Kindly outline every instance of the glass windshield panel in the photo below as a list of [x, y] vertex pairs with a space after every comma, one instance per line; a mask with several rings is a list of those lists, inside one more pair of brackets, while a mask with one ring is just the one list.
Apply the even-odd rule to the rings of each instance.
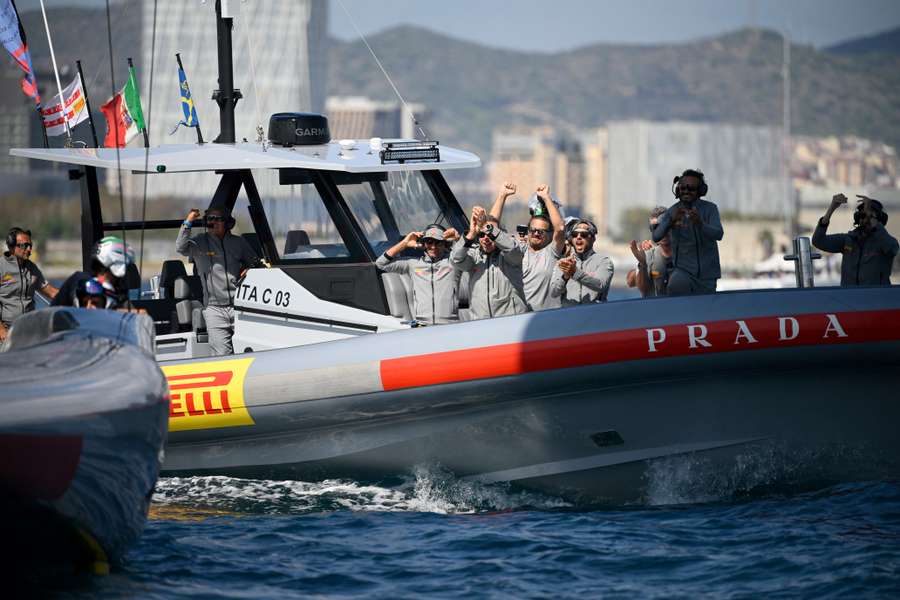
[[449, 224], [443, 215], [437, 200], [432, 193], [420, 171], [389, 172], [388, 181], [382, 184], [390, 203], [391, 208], [401, 235], [405, 235], [411, 231], [420, 231], [429, 224], [437, 223], [449, 228]]
[[283, 260], [303, 260], [348, 257], [350, 254], [325, 207], [323, 202], [314, 185], [310, 184], [283, 186], [284, 192], [278, 197], [271, 197], [262, 201], [275, 241], [276, 247]]
[[[421, 173], [416, 171], [390, 172], [386, 181], [356, 184], [344, 184], [339, 186], [340, 191], [376, 255], [380, 254], [396, 243], [411, 231], [420, 231], [426, 226], [435, 222], [448, 226], [437, 201]], [[383, 198], [376, 193], [376, 189], [383, 190]]]
[[382, 253], [398, 240], [391, 241], [386, 231], [391, 229], [389, 223], [383, 223], [376, 206], [377, 199], [371, 183], [362, 183], [360, 184], [348, 184], [340, 185], [340, 192], [363, 232], [369, 244], [377, 255]]

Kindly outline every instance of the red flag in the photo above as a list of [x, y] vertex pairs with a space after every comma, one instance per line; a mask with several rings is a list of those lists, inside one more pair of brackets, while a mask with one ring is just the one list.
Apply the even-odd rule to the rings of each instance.
[[123, 147], [138, 134], [139, 130], [128, 110], [123, 93], [119, 92], [107, 102], [101, 106], [101, 110], [106, 118], [107, 124], [107, 133], [103, 143], [104, 147]]

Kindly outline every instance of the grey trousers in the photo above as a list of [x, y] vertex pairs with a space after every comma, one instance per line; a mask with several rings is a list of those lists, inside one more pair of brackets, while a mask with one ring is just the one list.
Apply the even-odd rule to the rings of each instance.
[[209, 338], [209, 342], [212, 355], [217, 356], [229, 355], [233, 354], [232, 337], [234, 333], [234, 309], [230, 306], [208, 306], [203, 309], [203, 314]]
[[717, 279], [699, 279], [684, 270], [676, 268], [670, 275], [667, 286], [667, 295], [672, 296], [712, 293], [716, 292]]

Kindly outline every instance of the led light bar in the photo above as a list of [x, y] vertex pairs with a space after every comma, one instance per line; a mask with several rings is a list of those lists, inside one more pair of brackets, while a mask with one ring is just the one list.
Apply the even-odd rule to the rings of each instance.
[[415, 141], [413, 142], [387, 142], [379, 153], [382, 165], [388, 162], [398, 162], [402, 164], [408, 161], [440, 162], [439, 141]]

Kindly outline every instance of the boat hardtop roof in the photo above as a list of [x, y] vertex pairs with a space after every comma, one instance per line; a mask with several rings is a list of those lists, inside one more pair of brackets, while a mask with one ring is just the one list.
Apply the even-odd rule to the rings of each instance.
[[[379, 152], [370, 148], [369, 139], [332, 141], [326, 144], [287, 147], [248, 142], [229, 144], [216, 143], [163, 145], [149, 148], [57, 148], [53, 149], [33, 148], [15, 148], [10, 150], [11, 156], [109, 169], [117, 169], [139, 173], [176, 173], [183, 172], [294, 168], [359, 173], [475, 168], [481, 166], [481, 159], [473, 153], [446, 146], [440, 146], [440, 161], [415, 161], [382, 163]], [[385, 139], [384, 142], [414, 142], [417, 140]]]

